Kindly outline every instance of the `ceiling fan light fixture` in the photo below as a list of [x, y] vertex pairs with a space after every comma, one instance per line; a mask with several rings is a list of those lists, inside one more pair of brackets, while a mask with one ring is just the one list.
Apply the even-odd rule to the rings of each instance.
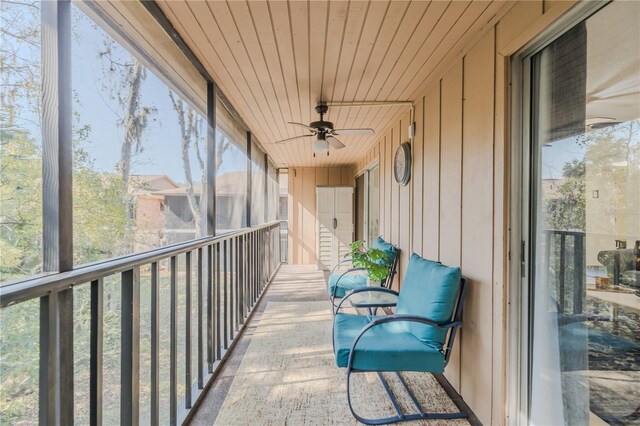
[[319, 153], [324, 153], [329, 151], [329, 144], [324, 133], [317, 133], [317, 138], [314, 143], [314, 152]]

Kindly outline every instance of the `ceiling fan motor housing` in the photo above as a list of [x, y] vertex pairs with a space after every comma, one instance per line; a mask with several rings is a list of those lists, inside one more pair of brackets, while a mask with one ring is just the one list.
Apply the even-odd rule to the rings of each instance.
[[330, 122], [321, 120], [319, 121], [315, 121], [310, 123], [309, 127], [316, 129], [321, 132], [330, 132], [334, 129], [333, 124], [334, 123]]

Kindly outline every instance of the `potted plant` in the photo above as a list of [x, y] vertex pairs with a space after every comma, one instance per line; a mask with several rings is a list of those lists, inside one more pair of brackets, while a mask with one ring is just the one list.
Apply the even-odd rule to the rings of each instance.
[[389, 274], [389, 268], [387, 264], [387, 254], [382, 250], [375, 248], [367, 248], [363, 241], [359, 240], [350, 244], [351, 251], [344, 256], [347, 257], [351, 257], [352, 262], [354, 267], [364, 269], [372, 282], [377, 282], [386, 278]]

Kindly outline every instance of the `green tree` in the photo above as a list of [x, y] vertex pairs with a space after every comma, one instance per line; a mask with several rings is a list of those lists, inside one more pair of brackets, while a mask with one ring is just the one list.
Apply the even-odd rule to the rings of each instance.
[[26, 276], [34, 275], [41, 270], [42, 258], [40, 250], [42, 235], [42, 212], [41, 171], [42, 165], [40, 148], [29, 136], [27, 132], [16, 130], [0, 130], [1, 141], [0, 162], [0, 198], [2, 205], [0, 212], [0, 251], [2, 258], [0, 265], [0, 282]]
[[563, 170], [563, 178], [556, 191], [551, 191], [545, 194], [546, 198], [544, 202], [546, 206], [547, 218], [548, 225], [551, 229], [558, 230], [562, 230], [585, 231], [586, 210], [585, 187], [585, 164], [584, 160], [572, 160], [574, 161], [565, 163]]

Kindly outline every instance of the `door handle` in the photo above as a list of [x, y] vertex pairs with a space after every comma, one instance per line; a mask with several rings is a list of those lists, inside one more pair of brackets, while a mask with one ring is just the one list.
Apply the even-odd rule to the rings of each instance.
[[333, 229], [336, 229], [337, 227], [337, 219], [335, 218], [333, 218]]

